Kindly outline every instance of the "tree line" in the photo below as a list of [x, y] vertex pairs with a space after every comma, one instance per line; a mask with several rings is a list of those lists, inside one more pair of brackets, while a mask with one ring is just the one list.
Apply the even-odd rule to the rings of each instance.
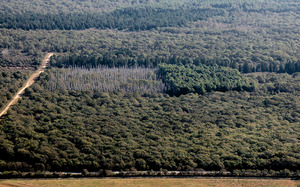
[[56, 55], [52, 57], [50, 62], [51, 66], [60, 68], [65, 67], [79, 67], [94, 68], [98, 66], [117, 67], [151, 67], [155, 68], [159, 66], [159, 64], [193, 64], [197, 66], [205, 65], [208, 66], [212, 66], [216, 65], [236, 69], [243, 73], [264, 72], [268, 72], [287, 73], [292, 74], [296, 72], [300, 72], [300, 60], [296, 61], [287, 61], [287, 62], [278, 64], [273, 62], [263, 62], [254, 64], [247, 62], [242, 63], [238, 64], [238, 63], [234, 61], [222, 60], [213, 59], [215, 60], [210, 60], [203, 57], [190, 58], [177, 56], [176, 55], [168, 57], [169, 56], [162, 57], [157, 55], [152, 57], [146, 56], [135, 57], [134, 52], [128, 49], [121, 49], [114, 52], [109, 52], [102, 55], [93, 53], [94, 54], [84, 54]]
[[0, 28], [17, 29], [32, 30], [41, 29], [52, 30], [56, 29], [65, 30], [82, 30], [90, 28], [109, 29], [117, 29], [122, 30], [126, 29], [131, 31], [148, 30], [159, 27], [172, 27], [183, 26], [190, 22], [207, 19], [207, 18], [215, 16], [220, 16], [224, 15], [224, 11], [220, 9], [208, 9], [198, 8], [186, 9], [182, 8], [174, 9], [145, 7], [143, 8], [126, 8], [103, 14], [99, 13], [71, 13], [49, 14], [44, 14], [31, 12], [27, 12], [19, 14], [8, 14], [4, 12], [0, 12]]
[[[120, 4], [121, 9], [114, 9], [118, 6], [114, 5], [107, 9], [101, 8], [93, 2], [93, 6], [97, 7], [102, 11], [95, 11], [94, 7], [88, 6], [85, 8], [80, 7], [75, 3], [68, 2], [70, 7], [75, 6], [79, 10], [75, 11], [70, 11], [68, 7], [63, 11], [57, 12], [56, 10], [50, 11], [36, 11], [36, 9], [29, 9], [25, 11], [21, 10], [10, 10], [9, 6], [6, 10], [0, 11], [0, 28], [32, 30], [39, 29], [54, 30], [52, 29], [70, 30], [81, 30], [91, 28], [128, 30], [132, 31], [149, 30], [160, 27], [176, 27], [185, 26], [189, 23], [214, 17], [229, 17], [226, 23], [234, 23], [238, 18], [234, 15], [239, 12], [251, 13], [268, 14], [292, 13], [298, 11], [296, 7], [300, 4], [296, 1], [287, 1], [279, 2], [269, 1], [269, 4], [255, 1], [232, 1], [208, 3], [200, 2], [186, 2], [184, 6], [178, 6], [178, 1], [168, 3], [164, 2], [151, 3], [145, 2], [132, 2], [132, 5], [137, 4], [143, 4], [140, 6], [132, 6], [128, 3], [121, 1], [115, 4]], [[104, 7], [113, 3], [108, 1], [106, 2], [98, 2]], [[57, 7], [66, 6], [58, 3], [54, 3]], [[11, 2], [7, 2], [2, 6], [6, 6]]]

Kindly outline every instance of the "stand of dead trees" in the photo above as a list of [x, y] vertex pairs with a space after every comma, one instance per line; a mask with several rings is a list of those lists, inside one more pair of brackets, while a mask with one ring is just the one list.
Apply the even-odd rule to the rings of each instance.
[[49, 80], [47, 84], [47, 88], [51, 91], [60, 90], [67, 90], [80, 91], [89, 90], [105, 92], [117, 92], [121, 91], [128, 92], [151, 93], [160, 93], [166, 91], [166, 86], [157, 76], [155, 72], [158, 69], [144, 68], [127, 68], [123, 67], [119, 68], [114, 68], [100, 67], [92, 69], [81, 68], [77, 67], [72, 68], [54, 69], [51, 71], [49, 71]]

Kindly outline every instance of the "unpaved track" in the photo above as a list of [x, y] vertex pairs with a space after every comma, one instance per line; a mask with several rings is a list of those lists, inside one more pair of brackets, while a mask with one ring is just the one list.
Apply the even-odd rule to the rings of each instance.
[[23, 94], [26, 88], [27, 88], [33, 84], [35, 79], [43, 72], [47, 65], [47, 62], [48, 64], [50, 57], [54, 54], [52, 53], [47, 53], [47, 54], [43, 60], [42, 64], [38, 69], [38, 70], [34, 72], [26, 82], [19, 90], [15, 96], [13, 98], [7, 105], [0, 114], [0, 117], [7, 113], [7, 112], [11, 105], [15, 104], [17, 101], [21, 96], [21, 94]]

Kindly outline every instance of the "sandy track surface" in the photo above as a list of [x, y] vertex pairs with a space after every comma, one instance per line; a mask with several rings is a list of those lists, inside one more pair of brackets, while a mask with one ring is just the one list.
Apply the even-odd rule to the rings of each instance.
[[30, 87], [34, 82], [37, 77], [42, 73], [47, 66], [48, 61], [49, 63], [50, 57], [54, 54], [52, 53], [47, 53], [47, 54], [43, 60], [42, 64], [38, 69], [38, 70], [34, 72], [26, 82], [19, 90], [15, 95], [11, 101], [10, 101], [0, 114], [0, 117], [7, 113], [7, 112], [11, 105], [15, 104], [24, 92], [26, 88]]

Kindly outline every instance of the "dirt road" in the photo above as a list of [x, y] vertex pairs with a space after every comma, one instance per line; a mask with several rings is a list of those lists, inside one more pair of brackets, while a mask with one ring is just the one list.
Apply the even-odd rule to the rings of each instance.
[[54, 54], [52, 53], [47, 53], [47, 54], [43, 60], [42, 64], [38, 69], [38, 70], [34, 72], [26, 82], [19, 90], [13, 98], [7, 105], [0, 114], [0, 117], [5, 114], [6, 114], [11, 105], [15, 104], [17, 101], [21, 96], [21, 94], [23, 94], [26, 88], [27, 88], [33, 84], [35, 79], [43, 72], [47, 65], [47, 62], [48, 64], [50, 57]]

